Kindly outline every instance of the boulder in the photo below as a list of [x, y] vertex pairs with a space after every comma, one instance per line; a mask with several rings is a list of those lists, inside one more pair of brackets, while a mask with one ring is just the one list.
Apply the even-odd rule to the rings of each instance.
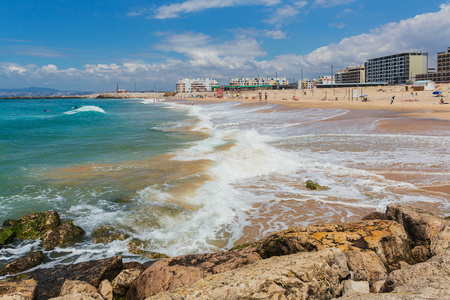
[[133, 261], [131, 262], [123, 263], [123, 269], [138, 269], [142, 271], [142, 272], [146, 270], [149, 267], [143, 264], [138, 262]]
[[[0, 282], [0, 299], [4, 298], [5, 299], [9, 299], [6, 297], [27, 297], [24, 299], [34, 299], [36, 295], [37, 288], [37, 284], [36, 280], [32, 279], [26, 279], [28, 280], [14, 281], [8, 281]], [[8, 298], [11, 299], [22, 299], [20, 298]]]
[[66, 296], [76, 294], [84, 294], [88, 295], [94, 299], [99, 300], [103, 300], [103, 298], [98, 292], [97, 288], [90, 284], [89, 283], [77, 280], [66, 280], [63, 285], [61, 289], [60, 296]]
[[363, 217], [362, 220], [388, 220], [388, 219], [385, 213], [377, 212], [373, 212]]
[[38, 251], [29, 254], [26, 256], [16, 260], [8, 264], [3, 268], [0, 271], [0, 276], [2, 276], [12, 274], [16, 274], [30, 269], [41, 264], [43, 262], [44, 256], [42, 251]]
[[414, 244], [414, 246], [424, 246], [428, 248], [430, 245], [432, 240], [444, 226], [448, 222], [444, 219], [434, 215], [433, 213], [417, 208], [412, 208], [407, 206], [397, 205], [387, 205], [386, 214], [390, 220], [394, 220], [403, 225], [407, 233]]
[[115, 240], [119, 240], [122, 241], [131, 237], [127, 234], [119, 232], [113, 227], [111, 226], [101, 226], [96, 229], [95, 230], [92, 234], [94, 243], [99, 243], [108, 244]]
[[438, 255], [444, 253], [449, 249], [450, 249], [450, 221], [447, 221], [442, 230], [437, 233], [433, 238], [431, 242], [430, 250], [432, 255]]
[[156, 252], [151, 252], [144, 249], [148, 246], [147, 243], [135, 238], [133, 238], [127, 245], [128, 249], [130, 253], [142, 256], [151, 259], [155, 259], [168, 258], [168, 256], [164, 254]]
[[105, 300], [112, 300], [113, 298], [113, 289], [110, 281], [106, 279], [105, 278], [100, 284], [98, 288], [99, 293], [102, 295]]
[[262, 258], [255, 252], [255, 248], [245, 248], [245, 249], [216, 253], [211, 253], [192, 255], [186, 255], [159, 260], [146, 269], [133, 283], [128, 291], [126, 299], [132, 300], [139, 299], [143, 299], [162, 292], [171, 290], [180, 287], [191, 284], [202, 278], [234, 269], [254, 263]]
[[118, 297], [122, 297], [125, 296], [129, 289], [131, 285], [139, 276], [142, 272], [141, 270], [137, 269], [124, 269], [112, 282], [111, 284], [113, 289], [114, 295], [114, 296]]
[[388, 274], [384, 264], [374, 251], [347, 251], [345, 253], [347, 260], [349, 269], [353, 274], [353, 279], [356, 281], [365, 281], [369, 282], [371, 287], [375, 283], [381, 280], [385, 280]]
[[99, 298], [96, 298], [90, 294], [84, 293], [75, 293], [77, 294], [73, 294], [62, 296], [51, 298], [48, 300], [99, 300]]
[[107, 279], [111, 281], [123, 270], [122, 259], [121, 255], [101, 260], [96, 260], [69, 265], [61, 267], [45, 269], [41, 269], [31, 272], [29, 276], [38, 282], [38, 288], [37, 299], [46, 299], [59, 296], [63, 284], [67, 279], [84, 281], [96, 287], [105, 279]]
[[43, 233], [51, 229], [56, 228], [61, 225], [60, 217], [58, 213], [54, 211], [44, 211], [46, 212], [32, 213], [23, 216], [17, 220], [8, 220], [3, 223], [3, 226], [11, 226], [14, 228], [15, 234], [18, 238], [23, 239], [36, 239], [41, 237]]
[[343, 294], [344, 296], [349, 295], [362, 294], [366, 294], [370, 293], [369, 284], [367, 281], [363, 281], [345, 280], [343, 283]]
[[42, 245], [45, 250], [51, 250], [57, 247], [63, 248], [67, 247], [72, 246], [85, 234], [85, 231], [80, 227], [73, 224], [72, 221], [69, 221], [64, 223], [60, 226], [54, 229], [49, 230], [43, 234], [42, 239]]
[[191, 285], [156, 295], [146, 299], [182, 299], [186, 300], [201, 299], [213, 299], [217, 300], [224, 299], [293, 299], [297, 300], [306, 299], [328, 299], [339, 296], [342, 292], [343, 286], [342, 281], [350, 276], [345, 256], [341, 250], [334, 248], [331, 248], [311, 253], [299, 253], [286, 256], [274, 257], [219, 274], [204, 278]]
[[9, 244], [13, 242], [15, 236], [15, 232], [13, 227], [2, 227], [0, 230], [0, 246]]
[[332, 247], [336, 247], [345, 252], [350, 251], [374, 251], [383, 263], [388, 271], [397, 268], [397, 263], [402, 260], [412, 263], [410, 242], [403, 226], [394, 221], [384, 220], [367, 220], [357, 222], [341, 224], [317, 225], [313, 225], [305, 227], [293, 227], [283, 231], [275, 233], [262, 240], [257, 249], [257, 251], [263, 259], [275, 256], [287, 255], [299, 252], [308, 252], [321, 250]]

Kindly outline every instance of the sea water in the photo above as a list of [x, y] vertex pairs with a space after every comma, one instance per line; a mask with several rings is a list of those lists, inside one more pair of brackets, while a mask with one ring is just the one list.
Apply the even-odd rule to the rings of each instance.
[[[382, 115], [358, 113], [336, 109], [316, 109], [290, 110], [271, 104], [243, 105], [237, 102], [211, 103], [129, 99], [34, 99], [30, 100], [1, 100], [0, 105], [0, 221], [37, 211], [57, 210], [63, 220], [70, 220], [87, 231], [84, 240], [72, 247], [46, 251], [45, 267], [121, 255], [127, 260], [149, 261], [128, 252], [127, 244], [133, 237], [146, 242], [148, 251], [160, 252], [171, 256], [225, 250], [238, 244], [259, 239], [273, 232], [293, 226], [321, 223], [353, 221], [374, 210], [383, 211], [389, 203], [409, 203], [450, 214], [450, 201], [447, 193], [427, 190], [421, 187], [447, 185], [450, 179], [450, 131], [448, 127], [433, 126], [413, 131], [386, 130], [382, 125], [393, 117], [387, 113]], [[41, 241], [17, 241], [0, 249], [0, 267], [32, 251], [41, 250]], [[93, 243], [92, 234], [98, 226], [111, 226], [131, 237], [123, 241], [115, 241], [106, 245]], [[305, 187], [305, 180], [313, 180], [325, 188], [311, 191]]]

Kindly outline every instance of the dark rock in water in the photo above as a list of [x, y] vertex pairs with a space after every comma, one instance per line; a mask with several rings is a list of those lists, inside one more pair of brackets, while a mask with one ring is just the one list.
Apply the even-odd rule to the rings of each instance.
[[139, 299], [144, 299], [158, 293], [175, 289], [179, 287], [192, 284], [202, 278], [238, 268], [256, 262], [262, 258], [255, 252], [255, 248], [247, 248], [240, 250], [223, 252], [219, 253], [211, 253], [192, 255], [186, 255], [160, 260], [154, 263], [135, 280], [128, 291], [126, 299], [132, 300]]
[[16, 274], [30, 269], [41, 264], [43, 262], [44, 256], [42, 251], [38, 251], [30, 254], [26, 256], [16, 260], [8, 264], [2, 269], [0, 271], [0, 276], [2, 276], [10, 274]]
[[168, 256], [164, 254], [156, 252], [147, 251], [144, 249], [148, 246], [147, 245], [146, 243], [138, 239], [132, 239], [127, 245], [130, 253], [139, 255], [147, 258], [154, 259], [168, 258]]
[[36, 294], [37, 290], [37, 282], [31, 278], [26, 280], [12, 281], [6, 281], [0, 282], [0, 299], [10, 300], [23, 299], [35, 299]]
[[123, 263], [123, 269], [138, 269], [142, 271], [144, 271], [149, 267], [145, 265], [138, 262], [132, 261], [134, 262]]
[[80, 226], [73, 225], [72, 220], [64, 223], [60, 226], [54, 229], [52, 229], [44, 233], [42, 237], [43, 245], [44, 250], [51, 250], [57, 247], [65, 248], [66, 247], [72, 246], [86, 233]]
[[388, 220], [388, 219], [385, 213], [377, 212], [373, 212], [363, 217], [362, 220]]
[[46, 212], [33, 213], [25, 215], [15, 221], [7, 220], [6, 224], [12, 224], [14, 230], [17, 237], [21, 239], [36, 239], [41, 237], [43, 233], [49, 230], [54, 229], [61, 225], [60, 217], [58, 213], [54, 211], [44, 211]]
[[15, 236], [15, 232], [13, 227], [4, 227], [0, 229], [0, 246], [9, 244], [13, 242]]
[[128, 234], [122, 233], [117, 231], [114, 227], [110, 226], [102, 226], [98, 228], [93, 232], [93, 237], [94, 243], [99, 243], [108, 244], [115, 240], [119, 240], [122, 241], [130, 237]]
[[318, 189], [322, 189], [323, 187], [316, 183], [311, 180], [307, 180], [309, 181], [306, 181], [305, 186], [309, 189], [314, 190]]
[[35, 270], [29, 274], [30, 278], [35, 279], [38, 283], [38, 288], [37, 299], [47, 299], [59, 296], [63, 284], [66, 279], [84, 281], [96, 287], [105, 279], [112, 281], [123, 269], [122, 258], [120, 255], [106, 259], [86, 262], [55, 268]]

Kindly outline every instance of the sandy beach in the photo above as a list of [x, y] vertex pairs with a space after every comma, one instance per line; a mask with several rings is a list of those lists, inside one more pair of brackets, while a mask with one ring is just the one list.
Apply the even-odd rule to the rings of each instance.
[[[259, 92], [263, 93], [261, 102], [265, 103], [265, 93], [267, 93], [267, 102], [280, 104], [287, 107], [304, 108], [324, 108], [358, 110], [379, 110], [401, 112], [411, 117], [418, 118], [433, 118], [445, 120], [450, 120], [450, 104], [439, 104], [440, 98], [433, 95], [433, 91], [419, 91], [411, 93], [411, 85], [407, 91], [404, 86], [381, 86], [377, 87], [318, 89], [292, 90], [269, 90], [237, 92], [225, 92], [223, 98], [214, 97], [214, 93], [206, 93], [178, 94], [174, 97], [194, 101], [213, 101], [217, 102], [228, 101], [240, 101], [245, 104], [259, 103]], [[439, 89], [442, 93], [444, 102], [450, 103], [450, 84], [442, 84]], [[357, 89], [358, 98], [351, 98], [354, 89]], [[367, 102], [362, 102], [360, 95], [367, 95]], [[395, 96], [393, 104], [390, 104], [392, 96]]]

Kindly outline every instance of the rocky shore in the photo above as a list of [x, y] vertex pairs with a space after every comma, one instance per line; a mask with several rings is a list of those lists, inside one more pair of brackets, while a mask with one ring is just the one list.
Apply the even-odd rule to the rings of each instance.
[[[372, 213], [359, 222], [298, 227], [275, 233], [257, 242], [240, 246], [225, 252], [188, 255], [156, 260], [149, 268], [137, 262], [123, 263], [121, 256], [47, 269], [35, 269], [42, 261], [44, 254], [39, 251], [12, 262], [2, 268], [0, 274], [10, 276], [0, 282], [0, 299], [223, 299], [450, 299], [450, 221], [420, 209], [397, 205], [389, 205], [384, 213]], [[11, 243], [13, 239], [42, 239], [44, 249], [60, 247], [77, 242], [85, 231], [69, 222], [61, 223], [55, 211], [26, 215], [18, 220], [6, 220], [0, 230], [0, 247]], [[111, 233], [110, 238], [127, 238], [109, 229]], [[101, 242], [106, 243], [103, 229]], [[149, 255], [141, 247], [142, 255]]]

